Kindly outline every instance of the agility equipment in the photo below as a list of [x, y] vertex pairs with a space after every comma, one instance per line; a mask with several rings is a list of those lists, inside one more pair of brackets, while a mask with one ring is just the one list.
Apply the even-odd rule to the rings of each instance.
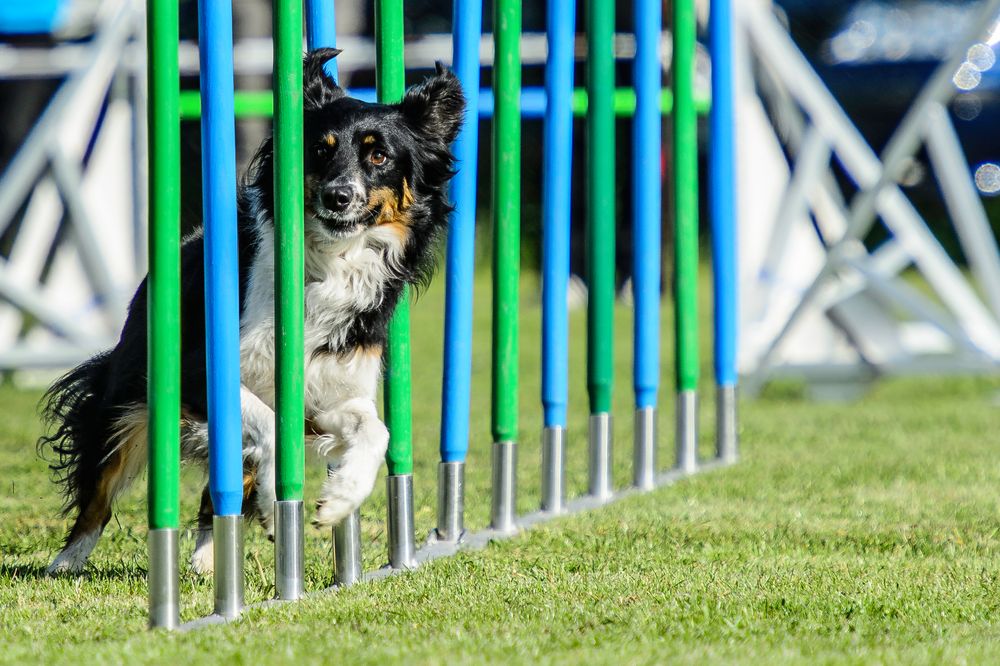
[[573, 117], [572, 112], [573, 70], [573, 42], [575, 30], [575, 4], [551, 0], [547, 4], [547, 33], [550, 46], [550, 57], [546, 72], [545, 91], [548, 102], [545, 111], [543, 164], [542, 283], [543, 318], [542, 329], [542, 399], [543, 409], [541, 509], [552, 513], [563, 512], [565, 499], [565, 447], [568, 395], [568, 310], [566, 296], [570, 274], [570, 221]]
[[179, 623], [178, 535], [179, 522], [180, 414], [180, 131], [177, 97], [179, 20], [176, 3], [169, 0], [149, 0], [147, 11], [147, 26], [149, 117], [149, 189], [148, 354], [148, 464], [149, 618], [151, 627], [176, 628]]
[[275, 540], [275, 585], [278, 599], [298, 599], [303, 592], [303, 513], [304, 455], [304, 261], [303, 127], [302, 66], [301, 48], [302, 18], [301, 3], [274, 3], [275, 110], [274, 125], [275, 244], [275, 334], [276, 498], [274, 516]]
[[713, 270], [714, 321], [713, 355], [716, 390], [716, 454], [722, 460], [733, 463], [738, 456], [737, 401], [737, 365], [738, 315], [736, 200], [734, 91], [733, 74], [733, 15], [732, 0], [712, 0], [709, 24], [709, 34], [712, 57], [712, 108], [710, 116], [709, 195]]
[[[661, 88], [661, 15], [657, 0], [637, 0], [633, 89], [615, 89], [614, 1], [589, 0], [584, 11], [589, 48], [585, 91], [574, 88], [575, 10], [571, 3], [548, 0], [545, 89], [521, 89], [521, 7], [517, 0], [495, 2], [493, 90], [479, 91], [482, 4], [476, 0], [456, 0], [452, 40], [455, 70], [466, 93], [468, 113], [454, 149], [457, 160], [445, 271], [446, 289], [445, 345], [436, 530], [421, 548], [415, 538], [411, 406], [409, 295], [403, 292], [391, 321], [384, 361], [384, 414], [390, 437], [387, 455], [387, 566], [375, 572], [362, 572], [360, 515], [355, 512], [334, 529], [334, 582], [338, 587], [380, 577], [510, 535], [561, 514], [596, 506], [735, 461], [735, 219], [733, 165], [731, 14], [727, 0], [712, 3], [713, 86], [711, 176], [716, 352], [720, 431], [716, 460], [697, 459], [697, 115], [708, 107], [694, 92], [694, 3], [675, 1], [673, 89]], [[274, 91], [266, 96], [233, 92], [231, 12], [228, 5], [201, 0], [201, 95], [178, 94], [177, 4], [168, 0], [149, 0], [150, 182], [150, 426], [149, 430], [150, 626], [191, 628], [238, 617], [243, 605], [242, 479], [236, 245], [234, 117], [273, 114], [275, 166], [276, 475], [275, 488], [275, 589], [278, 600], [294, 600], [304, 595], [303, 514], [304, 446], [303, 367], [303, 199], [302, 66], [303, 10], [295, 3], [274, 3]], [[210, 488], [215, 509], [216, 615], [180, 625], [177, 565], [179, 434], [179, 124], [182, 118], [202, 119], [208, 339]], [[518, 413], [521, 135], [522, 119], [544, 118], [543, 182], [542, 491], [539, 512], [517, 514]], [[469, 430], [479, 118], [491, 118], [492, 181], [489, 196], [493, 218], [492, 492], [489, 528], [467, 534], [464, 519], [464, 466], [471, 438], [484, 436]], [[611, 476], [616, 204], [614, 162], [616, 117], [634, 115], [632, 141], [632, 290], [634, 298], [634, 467], [631, 486], [616, 490]], [[566, 498], [564, 460], [579, 447], [568, 441], [568, 286], [574, 115], [586, 117], [588, 302], [587, 385], [589, 396], [588, 493]], [[661, 472], [656, 459], [660, 361], [661, 231], [661, 117], [673, 114], [677, 326], [677, 464]], [[376, 92], [360, 95], [389, 105], [402, 99], [404, 88], [403, 0], [376, 0]], [[309, 49], [336, 46], [333, 0], [306, 0], [305, 33]], [[336, 79], [339, 67], [331, 59], [326, 70]]]
[[[881, 153], [876, 153], [773, 15], [752, 2], [740, 6], [737, 23], [745, 37], [739, 68], [740, 115], [752, 131], [741, 134], [740, 178], [754, 195], [740, 196], [750, 242], [741, 243], [744, 335], [740, 337], [740, 366], [748, 392], [758, 392], [766, 382], [783, 376], [806, 380], [814, 395], [850, 396], [879, 376], [899, 374], [995, 373], [1000, 366], [1000, 253], [946, 106], [962, 90], [980, 81], [974, 54], [998, 42], [996, 22], [1000, 2], [990, 0], [967, 8], [947, 51], [906, 112]], [[971, 272], [969, 279], [948, 255], [899, 182], [923, 146]], [[763, 93], [786, 131], [777, 134], [759, 126], [768, 122], [760, 101], [749, 94], [752, 56], [758, 59], [770, 83]], [[878, 222], [888, 233], [888, 239], [870, 250], [863, 242]], [[919, 279], [927, 285], [927, 291], [915, 287]], [[767, 172], [767, 184], [758, 175]]]

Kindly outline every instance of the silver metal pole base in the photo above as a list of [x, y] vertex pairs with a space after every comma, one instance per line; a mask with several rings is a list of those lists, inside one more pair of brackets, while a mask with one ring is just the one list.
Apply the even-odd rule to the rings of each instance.
[[223, 516], [215, 515], [213, 519], [215, 604], [215, 614], [228, 618], [238, 618], [244, 604], [244, 559], [243, 520], [241, 515], [229, 515]]
[[655, 407], [638, 408], [635, 413], [634, 434], [633, 486], [642, 490], [651, 490], [655, 485], [657, 470], [657, 412]]
[[148, 531], [148, 548], [149, 564], [148, 569], [149, 627], [173, 630], [179, 626], [179, 588], [178, 565], [178, 530], [174, 528], [162, 528]]
[[303, 500], [279, 500], [274, 502], [275, 552], [275, 583], [277, 598], [281, 600], [297, 600], [303, 596], [304, 582], [304, 559]]
[[589, 425], [589, 494], [595, 498], [604, 499], [610, 498], [612, 494], [611, 461], [612, 449], [612, 418], [609, 412], [590, 414]]
[[387, 476], [388, 547], [389, 565], [392, 569], [408, 569], [416, 567], [413, 512], [412, 474]]
[[459, 461], [440, 462], [438, 468], [438, 502], [437, 525], [435, 532], [436, 539], [440, 542], [456, 543], [461, 541], [464, 531], [464, 462]]
[[716, 416], [717, 422], [717, 456], [723, 463], [735, 463], [739, 456], [739, 447], [737, 417], [737, 392], [736, 385], [730, 386], [719, 386], [717, 390]]
[[511, 441], [494, 442], [492, 449], [492, 482], [491, 529], [502, 532], [511, 532], [516, 531], [516, 469], [517, 447], [515, 442]]
[[356, 510], [345, 518], [342, 522], [333, 528], [334, 560], [335, 567], [334, 574], [335, 585], [342, 587], [346, 587], [358, 582], [363, 578], [360, 529], [360, 512]]
[[541, 496], [541, 510], [551, 513], [562, 513], [565, 509], [565, 478], [564, 447], [566, 431], [563, 426], [552, 426], [543, 428], [542, 457]]
[[698, 462], [697, 393], [693, 390], [684, 390], [677, 393], [676, 436], [676, 468], [685, 473], [694, 473], [697, 469]]

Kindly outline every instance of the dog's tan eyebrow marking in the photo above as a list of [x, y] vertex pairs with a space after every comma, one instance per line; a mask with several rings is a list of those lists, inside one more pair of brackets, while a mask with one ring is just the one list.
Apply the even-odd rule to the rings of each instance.
[[376, 141], [375, 135], [370, 134], [363, 136], [362, 143], [368, 145], [374, 144]]
[[336, 136], [331, 132], [329, 132], [324, 135], [322, 139], [324, 143], [331, 147], [335, 147], [337, 140]]

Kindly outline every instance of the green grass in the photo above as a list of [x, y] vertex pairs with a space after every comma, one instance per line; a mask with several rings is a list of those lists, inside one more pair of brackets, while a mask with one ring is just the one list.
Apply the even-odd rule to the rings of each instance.
[[[83, 576], [48, 580], [40, 573], [57, 550], [67, 523], [57, 515], [59, 500], [35, 451], [37, 392], [0, 388], [0, 554], [0, 663], [383, 663], [403, 657], [415, 663], [659, 663], [666, 662], [924, 663], [997, 661], [1000, 653], [1000, 455], [1000, 380], [980, 379], [891, 380], [855, 404], [807, 403], [796, 386], [781, 385], [742, 407], [742, 463], [586, 514], [563, 518], [509, 541], [428, 565], [413, 573], [280, 607], [248, 611], [239, 623], [178, 636], [146, 632], [144, 483], [125, 498]], [[439, 282], [424, 295], [413, 311], [417, 530], [421, 537], [433, 527], [443, 299]], [[472, 446], [468, 464], [467, 526], [479, 530], [488, 522], [489, 402], [489, 285], [480, 278], [477, 287]], [[536, 285], [526, 282], [522, 293], [520, 511], [537, 508], [540, 428], [538, 346], [540, 321]], [[573, 494], [584, 491], [586, 413], [583, 312], [572, 314], [568, 487]], [[616, 484], [626, 485], [630, 477], [630, 313], [617, 311]], [[247, 601], [272, 597], [272, 548], [254, 527], [247, 542]], [[362, 512], [366, 570], [385, 562], [384, 488], [381, 482]], [[314, 591], [332, 583], [329, 538], [308, 528], [307, 586]], [[192, 574], [182, 565], [183, 620], [211, 612], [211, 581]], [[661, 464], [672, 461], [672, 367], [664, 364], [661, 430]], [[192, 525], [203, 472], [187, 468], [183, 481], [183, 513]], [[703, 383], [702, 442], [708, 455], [713, 435], [710, 372]], [[313, 498], [323, 466], [311, 463], [307, 493]], [[672, 349], [670, 313], [665, 308], [663, 348]], [[181, 541], [182, 558], [189, 556], [194, 543], [189, 530]]]

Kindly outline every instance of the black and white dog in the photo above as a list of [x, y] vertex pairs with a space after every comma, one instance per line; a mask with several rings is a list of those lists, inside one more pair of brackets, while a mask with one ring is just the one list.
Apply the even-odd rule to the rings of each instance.
[[[436, 75], [409, 90], [397, 105], [368, 104], [349, 97], [323, 72], [323, 65], [340, 51], [324, 48], [307, 54], [304, 62], [305, 186], [305, 430], [316, 452], [340, 463], [323, 484], [314, 522], [321, 526], [334, 525], [356, 509], [370, 493], [386, 451], [389, 434], [376, 412], [375, 398], [388, 322], [404, 285], [425, 282], [434, 267], [434, 241], [441, 235], [450, 209], [445, 186], [454, 172], [450, 145], [461, 127], [465, 102], [458, 79], [439, 65]], [[118, 345], [76, 367], [48, 389], [43, 411], [53, 431], [38, 444], [55, 452], [52, 470], [65, 493], [65, 512], [76, 516], [64, 548], [48, 568], [50, 573], [81, 571], [111, 515], [114, 501], [144, 469], [146, 458], [147, 293], [145, 280], [136, 292]], [[239, 197], [241, 402], [244, 446], [244, 512], [256, 515], [270, 532], [274, 495], [274, 236], [273, 147], [270, 138], [263, 143], [241, 187]], [[205, 461], [207, 454], [203, 238], [197, 231], [182, 246], [182, 458]], [[199, 535], [191, 566], [201, 572], [212, 570], [211, 503], [206, 487], [199, 515]]]

